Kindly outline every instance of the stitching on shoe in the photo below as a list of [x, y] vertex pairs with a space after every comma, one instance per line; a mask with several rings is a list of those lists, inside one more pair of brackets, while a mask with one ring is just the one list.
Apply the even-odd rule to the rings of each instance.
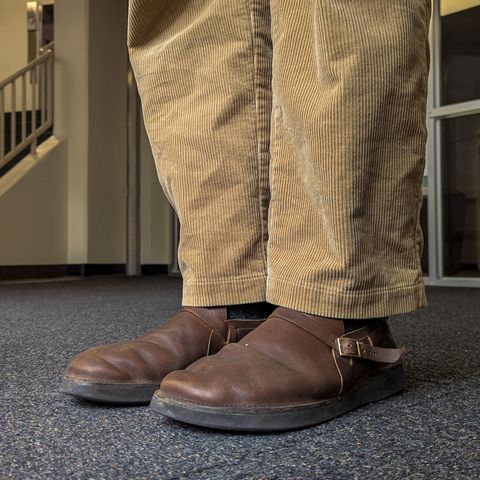
[[343, 391], [344, 387], [344, 383], [343, 376], [337, 362], [334, 349], [332, 347], [331, 351], [334, 362], [340, 378], [340, 386], [337, 396], [340, 396]]
[[211, 325], [210, 325], [199, 316], [195, 313], [190, 310], [182, 310], [186, 313], [188, 313], [190, 314], [200, 321], [201, 323], [209, 329], [211, 329], [225, 344], [225, 340], [224, 337], [213, 329]]
[[208, 356], [210, 355], [210, 351], [212, 339], [213, 333], [214, 335], [214, 330], [212, 329], [210, 333], [207, 347], [206, 356]]

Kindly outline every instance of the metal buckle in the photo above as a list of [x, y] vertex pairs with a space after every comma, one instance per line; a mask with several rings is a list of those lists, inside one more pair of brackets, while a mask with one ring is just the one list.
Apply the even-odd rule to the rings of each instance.
[[[355, 339], [347, 337], [340, 337], [338, 338], [337, 339], [337, 343], [339, 355], [343, 357], [349, 357], [362, 358], [362, 356], [359, 342]], [[355, 345], [356, 349], [356, 351], [351, 353], [344, 352], [342, 348], [342, 342], [346, 342], [345, 341], [351, 342]]]

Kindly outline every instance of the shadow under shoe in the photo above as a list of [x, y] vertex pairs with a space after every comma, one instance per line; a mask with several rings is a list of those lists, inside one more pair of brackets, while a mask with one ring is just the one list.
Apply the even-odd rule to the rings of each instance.
[[226, 308], [218, 307], [211, 308], [185, 307], [164, 324], [141, 337], [134, 340], [99, 346], [85, 351], [76, 356], [68, 366], [60, 390], [64, 393], [86, 400], [118, 404], [148, 404], [163, 378], [172, 371], [183, 369], [200, 358], [216, 353], [227, 344], [238, 341], [265, 320], [228, 320]]
[[324, 422], [365, 404], [379, 400], [403, 389], [403, 371], [401, 361], [403, 350], [396, 347], [386, 322], [376, 322], [346, 333], [343, 321], [306, 314], [286, 308], [278, 308], [264, 323], [237, 343], [228, 345], [214, 355], [198, 360], [183, 371], [176, 371], [166, 376], [152, 399], [151, 405], [154, 410], [170, 418], [196, 425], [222, 429], [252, 431], [273, 431], [300, 428]]

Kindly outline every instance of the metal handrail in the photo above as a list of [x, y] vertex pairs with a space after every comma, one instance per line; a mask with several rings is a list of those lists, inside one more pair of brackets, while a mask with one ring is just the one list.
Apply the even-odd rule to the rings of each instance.
[[[7, 164], [29, 146], [32, 154], [36, 153], [38, 138], [53, 125], [53, 94], [54, 64], [53, 43], [42, 48], [39, 57], [4, 80], [0, 82], [0, 168]], [[10, 144], [8, 150], [6, 144], [6, 118], [10, 114], [11, 126], [9, 138]], [[17, 104], [20, 104], [20, 126], [17, 130]], [[9, 111], [6, 111], [6, 99], [9, 95]], [[30, 126], [27, 119], [27, 111], [31, 114]]]

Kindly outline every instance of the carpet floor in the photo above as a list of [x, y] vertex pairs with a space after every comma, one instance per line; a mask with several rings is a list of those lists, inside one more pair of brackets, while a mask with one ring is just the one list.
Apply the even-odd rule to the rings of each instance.
[[406, 358], [407, 392], [368, 406], [316, 427], [280, 434], [225, 433], [197, 428], [168, 420], [144, 407], [113, 408], [78, 401], [57, 392], [68, 359], [82, 350], [102, 343], [132, 338], [165, 321], [180, 305], [181, 284], [178, 278], [160, 276], [143, 278], [99, 277], [58, 282], [0, 285], [0, 479], [261, 479], [480, 479], [480, 289], [428, 288], [429, 307], [412, 314], [397, 317], [390, 322], [399, 342], [410, 349]]

